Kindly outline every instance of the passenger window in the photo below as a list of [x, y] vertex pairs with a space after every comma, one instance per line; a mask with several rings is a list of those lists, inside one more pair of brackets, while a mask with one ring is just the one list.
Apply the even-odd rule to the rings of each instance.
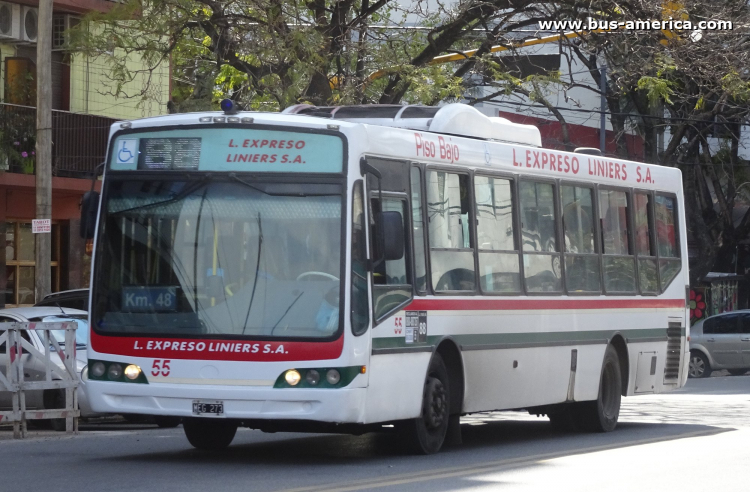
[[606, 292], [635, 292], [634, 259], [632, 255], [629, 242], [630, 228], [628, 212], [628, 195], [626, 191], [606, 190], [599, 190], [599, 210], [601, 227], [604, 279]]
[[479, 266], [479, 286], [485, 292], [520, 292], [519, 254], [516, 242], [513, 214], [513, 190], [512, 180], [475, 175], [474, 182], [477, 224], [477, 243]]
[[728, 315], [719, 316], [714, 319], [713, 326], [713, 334], [740, 334], [739, 318], [739, 314], [726, 314]]
[[641, 193], [634, 193], [634, 200], [635, 234], [635, 247], [638, 265], [639, 286], [642, 293], [657, 293], [658, 289], [657, 266], [655, 248], [653, 240], [653, 208], [652, 199], [649, 194]]
[[[401, 255], [398, 259], [386, 260], [375, 266], [373, 276], [373, 298], [375, 319], [379, 319], [410, 299], [412, 295], [412, 289], [407, 267], [406, 241], [404, 241], [404, 248]], [[371, 199], [371, 206], [373, 213], [371, 220], [371, 235], [373, 242], [374, 259], [381, 258], [382, 254], [379, 250], [382, 243], [378, 229], [375, 225], [375, 219], [381, 210], [379, 199]], [[405, 219], [407, 208], [405, 199], [387, 197], [383, 199], [382, 212], [398, 212], [401, 217], [401, 226], [406, 229]], [[408, 234], [404, 233], [404, 238], [409, 238]]]
[[429, 233], [432, 284], [435, 291], [475, 291], [474, 255], [470, 237], [470, 200], [468, 175], [450, 173], [439, 171], [427, 171], [427, 214]]
[[555, 192], [553, 184], [522, 181], [519, 185], [519, 189], [522, 223], [522, 241], [525, 283], [527, 292], [558, 292], [562, 290], [560, 258], [556, 237], [555, 212]]
[[678, 274], [681, 268], [680, 256], [677, 238], [676, 234], [677, 230], [676, 223], [676, 204], [674, 198], [660, 195], [656, 195], [655, 200], [655, 212], [657, 243], [659, 255], [659, 266], [662, 291], [666, 288]]
[[412, 221], [414, 248], [415, 282], [416, 290], [419, 292], [426, 292], [426, 267], [425, 246], [424, 223], [422, 204], [421, 177], [421, 170], [416, 167], [412, 167], [411, 172], [411, 192], [412, 214]]
[[369, 323], [367, 291], [367, 266], [363, 185], [362, 181], [357, 181], [353, 187], [352, 215], [351, 296], [351, 323], [352, 331], [356, 336], [365, 332]]
[[741, 317], [741, 333], [744, 334], [750, 334], [750, 314], [742, 314]]
[[569, 292], [600, 292], [600, 271], [599, 256], [595, 250], [594, 241], [595, 236], [594, 226], [593, 190], [589, 188], [563, 185], [561, 189], [562, 201], [562, 212], [565, 254], [565, 271], [566, 287]]

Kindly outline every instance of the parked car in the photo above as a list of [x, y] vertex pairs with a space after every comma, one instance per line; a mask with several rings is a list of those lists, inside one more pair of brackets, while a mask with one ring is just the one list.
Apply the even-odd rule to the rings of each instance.
[[89, 288], [82, 288], [57, 292], [46, 295], [42, 300], [35, 304], [35, 307], [46, 306], [52, 306], [65, 308], [78, 309], [88, 311], [89, 307]]
[[726, 369], [733, 375], [743, 375], [750, 369], [750, 309], [723, 313], [701, 320], [690, 329], [690, 352], [689, 377], [695, 378], [708, 377], [712, 371]]
[[[32, 307], [0, 309], [0, 322], [61, 322], [72, 321], [78, 324], [76, 332], [76, 369], [81, 377], [79, 386], [78, 399], [80, 413], [82, 417], [91, 417], [96, 415], [91, 409], [86, 394], [86, 377], [88, 330], [88, 316], [86, 311], [54, 306], [56, 307]], [[26, 409], [59, 408], [64, 407], [64, 395], [63, 390], [34, 390], [26, 392]], [[29, 356], [24, 358], [24, 369], [25, 377], [29, 380], [40, 379], [44, 378], [46, 373], [43, 362], [38, 359]], [[43, 334], [34, 330], [21, 331], [23, 337], [42, 353], [44, 353]], [[8, 353], [4, 343], [0, 347], [0, 371], [6, 376], [9, 363]], [[12, 405], [11, 392], [0, 391], [0, 409], [10, 409]], [[64, 343], [65, 335], [63, 329], [50, 332], [58, 343]], [[57, 429], [64, 430], [64, 419], [54, 419], [53, 426]], [[62, 367], [62, 363], [55, 353], [56, 363]]]

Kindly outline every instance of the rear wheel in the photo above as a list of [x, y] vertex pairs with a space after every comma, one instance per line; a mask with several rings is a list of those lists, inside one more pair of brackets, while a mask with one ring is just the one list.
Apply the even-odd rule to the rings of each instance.
[[621, 371], [618, 356], [613, 346], [609, 345], [606, 349], [601, 372], [599, 394], [597, 400], [578, 403], [574, 412], [575, 421], [578, 427], [582, 429], [597, 432], [609, 432], [615, 429], [618, 420], [621, 402], [622, 386]]
[[230, 445], [236, 433], [238, 426], [235, 422], [224, 420], [216, 420], [204, 418], [186, 418], [183, 422], [183, 427], [187, 438], [191, 445], [198, 449], [214, 451], [225, 449]]
[[712, 371], [710, 367], [710, 364], [706, 356], [701, 352], [696, 350], [691, 352], [690, 356], [689, 369], [688, 374], [690, 378], [705, 378], [710, 376]]
[[747, 369], [729, 369], [728, 371], [731, 375], [735, 376], [739, 376], [744, 375], [747, 371]]
[[423, 390], [421, 414], [418, 418], [405, 422], [402, 427], [402, 432], [412, 450], [419, 454], [433, 454], [439, 451], [444, 443], [449, 423], [449, 412], [450, 392], [448, 371], [440, 355], [435, 353], [430, 363]]

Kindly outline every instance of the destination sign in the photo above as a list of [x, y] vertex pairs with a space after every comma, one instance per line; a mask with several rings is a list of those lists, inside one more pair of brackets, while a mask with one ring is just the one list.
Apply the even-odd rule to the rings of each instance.
[[262, 172], [336, 173], [343, 171], [343, 139], [336, 135], [302, 132], [218, 127], [214, 128], [193, 129], [187, 127], [178, 130], [150, 131], [131, 133], [118, 137], [111, 148], [109, 162], [111, 170], [167, 171], [172, 170]]

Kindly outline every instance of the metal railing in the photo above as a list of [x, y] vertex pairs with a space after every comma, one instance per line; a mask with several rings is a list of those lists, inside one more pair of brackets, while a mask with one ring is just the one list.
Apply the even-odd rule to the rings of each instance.
[[[101, 116], [57, 110], [52, 110], [53, 174], [57, 176], [88, 178], [94, 170], [96, 166], [105, 160], [110, 125], [119, 120]], [[0, 103], [0, 164], [5, 166], [7, 171], [19, 173], [28, 172], [28, 165], [24, 169], [24, 158], [20, 157], [21, 151], [30, 155], [36, 132], [36, 107]]]
[[[79, 382], [75, 356], [77, 323], [72, 322], [35, 322], [30, 323], [0, 323], [0, 347], [5, 346], [4, 354], [0, 349], [0, 392], [12, 392], [12, 410], [0, 411], [0, 422], [13, 422], [14, 438], [23, 438], [27, 434], [27, 420], [66, 418], [66, 433], [77, 433], [79, 412], [77, 390]], [[65, 396], [65, 408], [38, 409], [30, 410], [26, 408], [26, 391], [64, 390]], [[45, 378], [35, 381], [26, 381], [24, 365], [30, 363], [35, 359], [43, 364]], [[22, 331], [36, 330], [45, 348], [43, 353], [22, 336]], [[65, 343], [61, 346], [51, 334], [51, 330], [65, 330]]]

